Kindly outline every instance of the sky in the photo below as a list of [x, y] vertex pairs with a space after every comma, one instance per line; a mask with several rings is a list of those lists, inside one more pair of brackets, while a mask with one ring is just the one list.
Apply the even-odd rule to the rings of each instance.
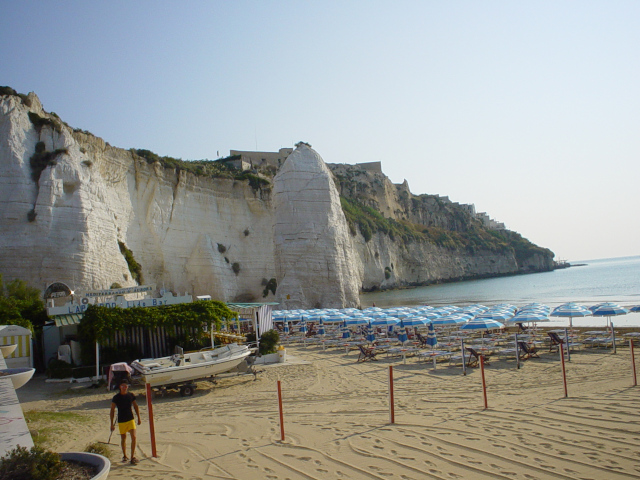
[[47, 111], [56, 113], [71, 126], [90, 131], [116, 147], [149, 149], [159, 154], [190, 160], [227, 156], [230, 149], [274, 151], [305, 140], [329, 163], [382, 162], [382, 170], [395, 184], [407, 180], [413, 194], [438, 194], [476, 207], [538, 245], [552, 249], [557, 258], [571, 261], [640, 255], [640, 1], [348, 1], [117, 1], [103, 2], [0, 1], [0, 83], [23, 93], [36, 92]]

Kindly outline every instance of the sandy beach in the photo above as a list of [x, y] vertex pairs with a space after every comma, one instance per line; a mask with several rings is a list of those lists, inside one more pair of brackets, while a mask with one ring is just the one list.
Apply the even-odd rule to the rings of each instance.
[[[565, 398], [559, 354], [542, 351], [539, 358], [526, 360], [518, 370], [515, 361], [492, 358], [485, 371], [489, 409], [484, 409], [480, 369], [473, 368], [463, 377], [461, 367], [440, 363], [435, 371], [431, 362], [380, 355], [377, 362], [357, 363], [357, 349], [346, 355], [343, 348], [287, 346], [288, 363], [263, 367], [255, 382], [251, 376], [222, 378], [216, 386], [202, 381], [193, 397], [182, 398], [176, 391], [153, 399], [158, 458], [152, 458], [146, 400], [143, 386], [133, 386], [144, 420], [138, 431], [138, 466], [118, 463], [121, 456], [117, 434], [110, 441], [114, 459], [109, 479], [250, 479], [338, 479], [459, 479], [619, 479], [640, 478], [640, 387], [634, 387], [629, 348], [578, 350], [566, 365], [569, 398]], [[70, 424], [66, 432], [55, 436], [53, 448], [58, 451], [82, 450], [89, 442], [108, 440], [110, 393], [77, 384], [46, 384], [42, 375], [36, 377], [18, 392], [24, 411], [71, 411], [89, 416], [90, 422]], [[389, 365], [394, 366], [395, 424], [390, 424], [388, 392]], [[284, 409], [285, 440], [281, 442], [276, 381], [281, 380]]]

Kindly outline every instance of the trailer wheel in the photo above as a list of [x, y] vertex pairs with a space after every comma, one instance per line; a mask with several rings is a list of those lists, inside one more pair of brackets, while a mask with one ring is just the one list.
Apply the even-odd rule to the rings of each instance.
[[194, 386], [190, 385], [186, 385], [182, 387], [181, 386], [180, 392], [181, 396], [192, 396], [194, 392], [195, 389]]

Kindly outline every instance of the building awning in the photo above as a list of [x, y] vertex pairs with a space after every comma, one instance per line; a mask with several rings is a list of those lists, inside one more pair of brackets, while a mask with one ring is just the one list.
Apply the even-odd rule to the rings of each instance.
[[80, 323], [83, 317], [83, 313], [78, 314], [72, 313], [73, 314], [57, 315], [52, 317], [57, 327], [76, 325]]

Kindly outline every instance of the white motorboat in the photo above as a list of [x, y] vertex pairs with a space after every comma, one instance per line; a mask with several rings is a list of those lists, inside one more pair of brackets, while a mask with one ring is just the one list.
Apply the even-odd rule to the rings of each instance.
[[255, 349], [251, 349], [245, 345], [239, 345], [234, 343], [208, 350], [183, 354], [175, 354], [171, 356], [153, 359], [136, 360], [131, 363], [131, 367], [142, 376], [145, 383], [149, 383], [153, 387], [180, 384], [215, 375], [233, 370], [241, 364]]

